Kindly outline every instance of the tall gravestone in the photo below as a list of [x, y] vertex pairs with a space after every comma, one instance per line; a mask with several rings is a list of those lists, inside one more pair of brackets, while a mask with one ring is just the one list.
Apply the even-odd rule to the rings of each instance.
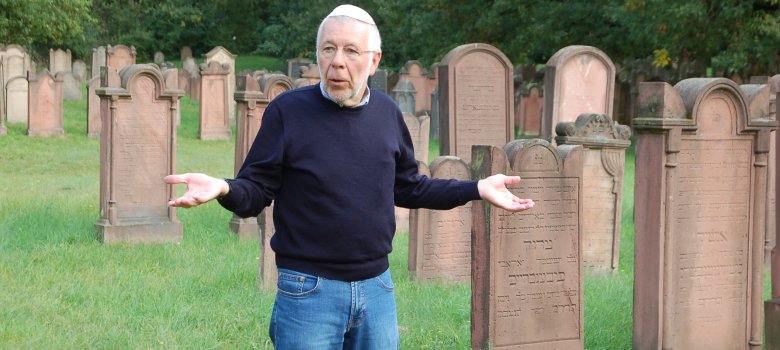
[[[620, 252], [621, 205], [625, 151], [630, 144], [630, 127], [616, 125], [611, 116], [614, 91], [615, 68], [611, 60], [601, 50], [586, 46], [571, 46], [560, 50], [548, 62], [544, 96], [545, 104], [542, 136], [551, 142], [581, 145], [585, 146], [583, 203], [583, 257], [584, 267], [587, 272], [617, 272]], [[547, 107], [552, 108], [552, 113], [547, 113]], [[550, 141], [551, 134], [557, 136]]]
[[92, 58], [91, 74], [92, 74], [91, 78], [100, 78], [100, 68], [106, 65], [106, 46], [99, 46], [93, 49]]
[[65, 73], [60, 72], [54, 75], [45, 70], [37, 75], [30, 71], [28, 79], [29, 85], [28, 107], [29, 115], [27, 134], [32, 137], [43, 137], [64, 136], [63, 121], [63, 77]]
[[615, 67], [611, 60], [604, 52], [594, 47], [586, 46], [568, 46], [555, 53], [547, 62], [544, 79], [544, 103], [541, 133], [543, 139], [552, 140], [556, 125], [560, 122], [573, 122], [582, 113], [592, 113], [603, 114], [612, 117], [615, 75]]
[[[430, 118], [426, 115], [418, 117], [404, 111], [403, 118], [412, 139], [415, 156], [415, 159], [426, 164], [428, 164]], [[410, 209], [399, 207], [395, 207], [395, 212], [396, 232], [404, 231], [409, 229], [410, 215]]]
[[471, 160], [471, 145], [503, 145], [513, 139], [514, 129], [514, 118], [513, 67], [508, 58], [496, 48], [487, 44], [476, 43], [462, 45], [450, 51], [439, 64], [438, 104], [439, 110], [440, 151], [442, 155], [453, 155], [467, 160]]
[[[257, 81], [253, 75], [242, 75], [238, 81], [239, 90], [235, 95], [238, 112], [234, 165], [234, 174], [237, 174], [243, 164], [261, 126], [264, 112], [269, 103], [280, 94], [293, 88], [293, 83], [290, 78], [282, 74], [266, 74]], [[231, 231], [237, 234], [242, 238], [257, 238], [263, 227], [258, 228], [258, 220], [254, 218], [241, 218], [234, 215], [229, 224]], [[272, 216], [267, 219], [268, 225], [273, 225]], [[270, 211], [267, 207], [264, 211]]]
[[[217, 46], [205, 54], [205, 63], [208, 64], [213, 61], [217, 62], [223, 65], [227, 65], [229, 69], [227, 76], [227, 91], [226, 104], [228, 107], [228, 112], [229, 120], [235, 120], [236, 107], [235, 102], [232, 97], [235, 91], [235, 87], [236, 83], [235, 78], [235, 59], [236, 55], [229, 52], [228, 50], [221, 46]], [[203, 81], [201, 81], [201, 89], [203, 89]]]
[[[410, 224], [409, 231], [409, 249], [408, 264], [411, 275], [419, 282], [432, 281], [458, 283], [469, 282], [471, 274], [471, 201], [465, 205], [448, 210], [414, 209], [415, 214], [409, 216], [415, 218]], [[466, 180], [471, 180], [471, 172], [466, 162], [457, 157], [451, 156], [442, 156], [433, 161], [429, 169], [420, 161], [421, 174], [434, 178]]]
[[90, 138], [99, 138], [102, 127], [100, 105], [101, 104], [100, 99], [96, 92], [99, 87], [100, 89], [101, 78], [99, 76], [91, 78], [87, 83], [87, 136]]
[[498, 173], [522, 176], [520, 184], [507, 186], [511, 192], [521, 198], [532, 198], [537, 205], [531, 210], [514, 213], [499, 209], [482, 201], [474, 201], [472, 205], [472, 320], [471, 329], [472, 349], [584, 349], [582, 266], [580, 251], [583, 186], [582, 177], [583, 156], [581, 146], [564, 145], [556, 147], [541, 139], [512, 141], [502, 148], [480, 145], [473, 148], [471, 166], [476, 180]]
[[101, 165], [100, 178], [100, 217], [95, 226], [99, 237], [104, 243], [181, 241], [184, 229], [177, 218], [175, 209], [166, 203], [177, 196], [174, 187], [165, 183], [163, 179], [166, 175], [175, 173], [176, 139], [175, 118], [181, 91], [167, 88], [160, 70], [155, 65], [130, 65], [120, 72], [118, 81], [113, 78], [109, 69], [102, 76], [103, 81], [97, 93], [101, 100], [102, 128], [100, 142]]
[[635, 264], [633, 349], [760, 349], [762, 342], [761, 306], [763, 285], [764, 223], [767, 198], [766, 185], [770, 132], [778, 126], [776, 121], [750, 115], [744, 94], [734, 82], [724, 78], [695, 78], [681, 81], [673, 87], [666, 83], [640, 83], [639, 115], [632, 121], [637, 135], [635, 189]]
[[200, 103], [199, 124], [199, 138], [205, 140], [212, 140], [229, 139], [231, 136], [231, 130], [229, 122], [229, 106], [227, 102], [229, 90], [228, 86], [229, 82], [228, 77], [230, 73], [230, 67], [225, 64], [221, 64], [216, 61], [212, 61], [201, 66], [202, 91]]

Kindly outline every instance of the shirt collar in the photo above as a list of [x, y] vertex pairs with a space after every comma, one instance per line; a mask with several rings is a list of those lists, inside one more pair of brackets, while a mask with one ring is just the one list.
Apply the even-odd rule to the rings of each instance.
[[355, 108], [360, 107], [365, 105], [369, 102], [370, 94], [370, 88], [366, 85], [366, 91], [363, 98], [357, 105], [353, 106], [344, 106], [340, 103], [338, 102], [327, 93], [324, 87], [324, 83], [320, 81], [319, 85], [322, 95], [327, 99], [332, 101], [342, 107], [351, 108]]

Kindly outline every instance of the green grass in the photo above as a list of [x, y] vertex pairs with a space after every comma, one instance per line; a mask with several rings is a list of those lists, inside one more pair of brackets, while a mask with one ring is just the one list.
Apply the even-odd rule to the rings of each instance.
[[[260, 289], [257, 276], [259, 249], [257, 241], [239, 241], [228, 229], [230, 214], [215, 203], [176, 212], [184, 227], [184, 239], [178, 244], [138, 245], [103, 245], [96, 239], [93, 227], [99, 216], [99, 140], [86, 138], [86, 101], [65, 101], [65, 136], [61, 138], [27, 138], [24, 125], [9, 124], [7, 136], [0, 136], [0, 349], [271, 349], [267, 329], [274, 293]], [[406, 268], [408, 234], [403, 232], [396, 235], [391, 261], [399, 312], [402, 349], [468, 349], [470, 342], [470, 285], [418, 284], [411, 281]], [[633, 262], [633, 189], [634, 157], [630, 148], [626, 163], [620, 269], [615, 275], [585, 277], [585, 341], [587, 349], [631, 349]], [[222, 177], [233, 176], [233, 141], [202, 141], [197, 139], [198, 103], [186, 98], [182, 99], [182, 124], [178, 131], [177, 172], [199, 171]], [[438, 144], [431, 141], [431, 154], [438, 154]]]

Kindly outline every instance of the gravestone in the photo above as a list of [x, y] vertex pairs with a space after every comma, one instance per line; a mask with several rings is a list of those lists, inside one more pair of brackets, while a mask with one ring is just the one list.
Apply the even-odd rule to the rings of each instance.
[[630, 144], [630, 127], [618, 124], [606, 115], [583, 113], [573, 122], [561, 122], [557, 124], [555, 141], [559, 145], [583, 145], [583, 168], [582, 253], [583, 267], [586, 272], [604, 273], [617, 271], [619, 261], [622, 205], [623, 179], [626, 149]]
[[100, 67], [106, 66], [106, 46], [98, 46], [97, 48], [93, 48], [92, 59], [91, 74], [92, 74], [91, 78], [99, 78], [101, 73], [100, 72]]
[[387, 93], [388, 91], [387, 87], [387, 83], [388, 75], [387, 70], [379, 68], [375, 71], [375, 74], [370, 76], [368, 80], [368, 84], [369, 88], [373, 90], [378, 90]]
[[83, 96], [82, 93], [83, 86], [76, 76], [71, 72], [65, 72], [63, 75], [63, 82], [62, 86], [63, 92], [63, 99], [68, 100], [81, 100]]
[[120, 72], [119, 81], [112, 78], [112, 69], [106, 69], [101, 86], [96, 92], [101, 100], [102, 129], [100, 140], [100, 217], [95, 226], [99, 238], [106, 243], [144, 243], [174, 241], [182, 241], [183, 229], [176, 216], [176, 209], [166, 203], [177, 196], [173, 186], [162, 181], [167, 174], [176, 174], [176, 137], [175, 118], [181, 91], [167, 88], [164, 84], [163, 76], [155, 65], [129, 65]]
[[202, 78], [200, 72], [195, 72], [190, 74], [188, 86], [189, 86], [190, 97], [194, 100], [200, 100], [202, 95], [201, 90], [202, 92]]
[[415, 113], [415, 102], [416, 92], [412, 83], [408, 80], [400, 79], [396, 85], [393, 89], [393, 97], [398, 106], [402, 113], [414, 115]]
[[[281, 93], [293, 89], [293, 82], [284, 74], [264, 74], [260, 80], [255, 80], [254, 76], [244, 75], [240, 76], [238, 82], [239, 91], [236, 92], [235, 97], [239, 113], [237, 121], [235, 153], [234, 164], [234, 175], [238, 173], [261, 126], [262, 117], [268, 104]], [[233, 215], [229, 224], [231, 231], [238, 234], [240, 238], [256, 238], [261, 231], [266, 232], [262, 226], [258, 229], [258, 218], [243, 218]], [[267, 219], [268, 225], [273, 226], [273, 221], [270, 215]], [[267, 207], [264, 211], [270, 211]]]
[[546, 65], [544, 81], [544, 102], [541, 134], [544, 139], [553, 140], [555, 127], [560, 122], [573, 122], [582, 113], [592, 113], [603, 114], [612, 118], [613, 101], [615, 77], [615, 66], [604, 52], [596, 48], [588, 46], [568, 46], [555, 53], [548, 61]]
[[582, 178], [583, 154], [581, 146], [563, 145], [556, 147], [541, 139], [511, 141], [502, 148], [480, 145], [474, 146], [471, 164], [476, 180], [498, 173], [522, 176], [520, 184], [507, 186], [511, 192], [521, 198], [532, 198], [537, 205], [528, 211], [513, 213], [499, 209], [483, 201], [472, 201], [472, 320], [471, 329], [472, 349], [584, 349], [582, 260], [580, 255], [583, 185]]
[[154, 55], [153, 59], [155, 64], [160, 65], [165, 61], [165, 57], [163, 53], [159, 51], [158, 51], [154, 53]]
[[514, 117], [513, 66], [507, 57], [495, 47], [485, 44], [477, 43], [459, 46], [448, 53], [439, 65], [439, 82], [438, 91], [440, 146], [440, 155], [454, 155], [466, 160], [471, 160], [471, 145], [503, 145], [514, 138]]
[[440, 123], [439, 118], [439, 106], [438, 89], [434, 89], [431, 94], [432, 106], [430, 117], [431, 118], [430, 137], [431, 140], [439, 140], [439, 127]]
[[[426, 115], [418, 117], [412, 114], [404, 112], [403, 117], [408, 130], [412, 139], [415, 155], [415, 159], [419, 161], [427, 164], [428, 160], [430, 118]], [[396, 232], [405, 231], [409, 229], [410, 215], [409, 209], [400, 207], [395, 207], [395, 212]]]
[[521, 95], [520, 101], [516, 115], [518, 119], [514, 122], [519, 128], [519, 134], [527, 136], [537, 136], [541, 134], [541, 123], [543, 111], [543, 97], [541, 92], [541, 88], [537, 85], [533, 85], [528, 88], [528, 93]]
[[308, 59], [302, 58], [295, 58], [289, 59], [287, 61], [288, 66], [287, 71], [287, 76], [293, 80], [297, 79], [301, 77], [301, 70], [300, 72], [301, 67], [306, 67], [315, 62]]
[[136, 51], [134, 47], [128, 47], [124, 45], [120, 45], [112, 46], [110, 45], [106, 47], [106, 66], [119, 73], [123, 68], [136, 63]]
[[28, 103], [29, 116], [27, 134], [32, 137], [50, 137], [55, 136], [59, 137], [64, 135], [63, 122], [63, 77], [65, 73], [60, 73], [53, 75], [46, 70], [37, 75], [30, 71], [28, 78], [29, 86], [29, 94]]
[[99, 87], [100, 89], [101, 78], [99, 77], [94, 77], [87, 82], [87, 136], [90, 138], [99, 138], [102, 127], [100, 105], [101, 104], [100, 99], [96, 92]]
[[194, 57], [193, 56], [192, 51], [190, 47], [189, 46], [185, 46], [180, 49], [180, 59], [183, 63], [186, 59]]
[[[470, 281], [471, 271], [471, 201], [463, 206], [448, 210], [415, 209], [410, 217], [416, 217], [418, 221], [410, 224], [409, 235], [409, 270], [414, 279], [421, 282], [430, 281], [461, 283]], [[420, 173], [433, 178], [471, 180], [470, 170], [466, 162], [457, 157], [451, 156], [442, 156], [433, 161], [429, 170], [425, 170]], [[419, 167], [424, 169], [422, 160]]]
[[180, 89], [184, 91], [185, 95], [192, 98], [191, 89], [191, 73], [185, 68], [177, 71], [178, 79], [178, 84], [177, 84]]
[[[767, 350], [780, 350], [780, 247], [777, 242], [780, 242], [780, 230], [775, 226], [775, 231], [767, 231], [768, 241], [773, 247], [770, 254], [771, 278], [771, 284], [770, 299], [765, 302], [764, 306]], [[776, 93], [774, 97], [774, 103], [770, 109], [770, 113], [774, 114], [772, 120], [776, 120], [777, 116], [780, 115], [780, 104], [777, 100], [780, 95]], [[775, 164], [778, 164], [780, 152], [776, 141], [773, 148], [775, 159]], [[775, 75], [770, 80], [770, 84], [776, 86], [780, 85], [780, 75]], [[774, 182], [774, 198], [780, 197], [780, 187]], [[774, 223], [780, 222], [780, 212], [775, 211]]]
[[28, 123], [28, 103], [29, 85], [26, 77], [22, 76], [17, 76], [10, 79], [6, 84], [6, 117], [9, 123]]
[[4, 74], [3, 63], [2, 57], [0, 57], [0, 135], [7, 135], [7, 130], [5, 124], [5, 89], [3, 88]]
[[55, 49], [49, 49], [49, 71], [52, 75], [56, 75], [58, 73], [63, 72], [63, 73], [72, 71], [72, 55], [70, 49], [64, 51], [61, 49], [53, 50]]
[[200, 68], [193, 57], [189, 57], [182, 62], [183, 69], [187, 72], [191, 74], [200, 72]]
[[75, 78], [82, 84], [86, 82], [90, 77], [87, 76], [87, 67], [85, 62], [81, 60], [75, 60], [72, 65], [72, 69], [71, 70]]
[[635, 270], [633, 321], [633, 349], [760, 349], [762, 342], [761, 310], [763, 282], [764, 221], [767, 199], [766, 188], [769, 135], [778, 122], [750, 115], [744, 94], [734, 82], [724, 78], [694, 78], [681, 81], [673, 87], [666, 83], [640, 83], [639, 115], [632, 122], [637, 134], [635, 184]]
[[231, 136], [231, 130], [229, 122], [229, 105], [227, 100], [229, 99], [228, 76], [230, 73], [230, 67], [226, 64], [221, 64], [217, 61], [212, 61], [201, 66], [202, 91], [200, 103], [199, 124], [199, 138], [203, 140], [214, 140], [229, 139]]
[[428, 112], [431, 108], [430, 93], [431, 93], [428, 75], [420, 62], [415, 60], [409, 60], [399, 73], [399, 81], [403, 80], [407, 80], [413, 85], [415, 93], [415, 102], [413, 114], [417, 114], [419, 112]]
[[300, 67], [300, 78], [296, 79], [294, 83], [295, 88], [317, 84], [320, 82], [319, 69], [317, 64], [312, 64]]
[[260, 254], [259, 275], [261, 279], [262, 287], [267, 290], [275, 290], [277, 285], [278, 275], [278, 271], [275, 262], [275, 254], [270, 245], [270, 241], [275, 232], [275, 228], [273, 222], [273, 209], [274, 205], [272, 201], [272, 204], [265, 208], [257, 218], [257, 222], [261, 229], [260, 238]]
[[[213, 61], [217, 62], [223, 65], [227, 65], [229, 69], [227, 77], [227, 94], [226, 101], [228, 108], [228, 114], [229, 120], [235, 120], [236, 107], [235, 102], [232, 97], [235, 91], [236, 82], [235, 79], [235, 59], [236, 55], [229, 52], [228, 50], [221, 46], [217, 46], [205, 54], [205, 63], [208, 64]], [[201, 90], [203, 87], [203, 82], [201, 82]]]

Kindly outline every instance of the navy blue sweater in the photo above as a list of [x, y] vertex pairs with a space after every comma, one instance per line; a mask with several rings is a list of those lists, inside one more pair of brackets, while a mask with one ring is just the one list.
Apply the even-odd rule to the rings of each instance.
[[355, 281], [377, 276], [387, 269], [395, 228], [394, 205], [411, 208], [449, 209], [479, 198], [476, 181], [463, 181], [432, 179], [419, 175], [411, 139], [399, 109], [390, 96], [372, 89], [369, 104], [355, 108], [342, 107], [322, 96], [318, 84], [286, 92], [278, 97], [266, 108], [259, 132], [236, 179], [230, 181], [231, 193], [219, 199], [220, 205], [242, 217], [256, 216], [274, 200], [274, 221], [276, 232], [271, 240], [271, 247], [275, 251], [277, 266], [327, 278], [344, 281]]

